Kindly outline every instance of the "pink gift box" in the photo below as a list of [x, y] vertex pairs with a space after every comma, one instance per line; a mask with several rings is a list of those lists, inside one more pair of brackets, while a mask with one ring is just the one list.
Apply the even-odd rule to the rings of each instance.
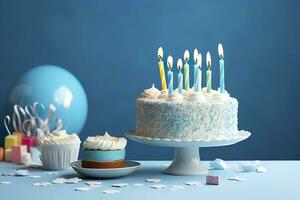
[[213, 176], [210, 175], [206, 176], [206, 184], [209, 185], [219, 185], [220, 183], [220, 176]]
[[36, 140], [35, 136], [24, 136], [22, 139], [22, 145], [26, 145], [27, 147], [28, 150], [31, 146], [32, 147], [36, 145]]
[[21, 162], [21, 155], [27, 153], [27, 147], [26, 145], [23, 145], [19, 146], [13, 146], [12, 149], [11, 153], [12, 161], [17, 164], [20, 164]]

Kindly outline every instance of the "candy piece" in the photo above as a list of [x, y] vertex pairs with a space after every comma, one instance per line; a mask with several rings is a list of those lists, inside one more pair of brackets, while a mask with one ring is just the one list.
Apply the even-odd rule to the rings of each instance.
[[34, 136], [24, 136], [22, 139], [22, 145], [27, 145], [28, 150], [31, 146], [32, 147], [36, 145], [35, 139], [36, 140]]
[[41, 153], [40, 152], [37, 147], [30, 147], [29, 150], [30, 154], [31, 152], [32, 162], [35, 163], [39, 163], [37, 164], [41, 163], [40, 156]]
[[219, 185], [220, 183], [220, 176], [213, 176], [210, 175], [206, 176], [206, 184], [209, 185]]
[[215, 160], [210, 162], [210, 167], [215, 170], [225, 170], [227, 169], [227, 165], [224, 160], [218, 158], [216, 159]]
[[1, 146], [0, 149], [0, 161], [4, 160], [4, 150]]
[[7, 135], [5, 138], [5, 149], [13, 148], [11, 147], [13, 146], [18, 146], [18, 139], [19, 139], [17, 135]]
[[21, 162], [21, 155], [27, 153], [27, 147], [26, 145], [22, 145], [20, 146], [13, 146], [12, 149], [12, 161], [17, 164], [20, 164]]
[[12, 161], [12, 150], [10, 147], [9, 149], [5, 149], [5, 161], [10, 162]]
[[20, 146], [22, 144], [22, 140], [24, 136], [25, 138], [25, 134], [21, 132], [15, 132], [12, 134], [17, 136], [17, 146]]
[[32, 163], [31, 154], [27, 152], [22, 154], [21, 155], [21, 163], [25, 165], [30, 165]]

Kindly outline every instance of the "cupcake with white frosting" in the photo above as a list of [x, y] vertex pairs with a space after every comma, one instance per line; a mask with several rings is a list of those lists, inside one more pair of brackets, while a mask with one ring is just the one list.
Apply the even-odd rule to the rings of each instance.
[[111, 136], [106, 132], [103, 136], [100, 135], [89, 137], [83, 142], [82, 159], [81, 163], [83, 168], [120, 168], [124, 166], [125, 154], [125, 149], [127, 142], [126, 138], [120, 137], [121, 138]]
[[50, 133], [45, 136], [40, 138], [39, 140], [41, 151], [41, 159], [43, 166], [45, 169], [56, 170], [62, 170], [68, 168], [69, 168], [69, 164], [77, 160], [78, 158], [79, 150], [81, 141], [77, 134], [67, 134], [65, 130], [57, 130], [51, 133]]

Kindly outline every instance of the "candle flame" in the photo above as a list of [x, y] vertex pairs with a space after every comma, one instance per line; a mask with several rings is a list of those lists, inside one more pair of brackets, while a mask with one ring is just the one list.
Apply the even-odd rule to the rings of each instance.
[[194, 52], [194, 61], [196, 65], [200, 65], [198, 63], [199, 60], [198, 55], [198, 51], [195, 47]]
[[182, 60], [179, 58], [177, 62], [177, 66], [179, 71], [181, 70], [182, 66]]
[[157, 54], [158, 58], [161, 60], [163, 57], [163, 51], [162, 47], [159, 47]]
[[173, 64], [173, 57], [172, 56], [168, 56], [167, 61], [167, 63], [169, 70], [172, 68]]
[[207, 52], [206, 57], [206, 61], [208, 69], [209, 68], [211, 68], [211, 57], [210, 52]]
[[224, 57], [223, 47], [221, 43], [219, 43], [218, 48], [218, 53], [221, 59], [225, 58]]
[[187, 49], [184, 53], [184, 59], [186, 63], [189, 59], [190, 55], [188, 50]]
[[202, 54], [200, 52], [198, 55], [198, 64], [200, 65], [198, 65], [201, 70], [202, 62]]

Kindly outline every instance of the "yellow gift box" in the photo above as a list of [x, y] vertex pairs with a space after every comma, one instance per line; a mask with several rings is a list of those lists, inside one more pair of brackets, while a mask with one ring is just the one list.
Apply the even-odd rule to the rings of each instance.
[[17, 135], [7, 135], [5, 138], [5, 149], [8, 149], [13, 147], [14, 146], [19, 146], [19, 136]]

